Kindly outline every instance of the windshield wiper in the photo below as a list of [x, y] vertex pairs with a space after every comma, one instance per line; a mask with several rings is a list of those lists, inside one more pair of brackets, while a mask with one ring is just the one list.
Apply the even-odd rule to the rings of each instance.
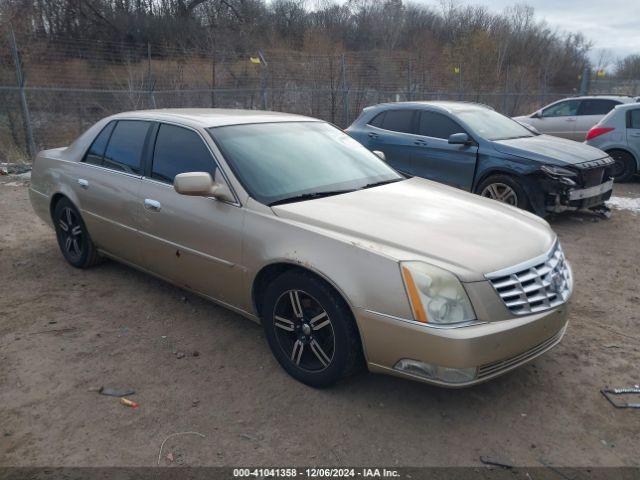
[[370, 183], [363, 186], [359, 188], [361, 190], [370, 188], [383, 185], [397, 182], [403, 180], [405, 180], [405, 178], [395, 178], [397, 179], [393, 179], [376, 182]]
[[313, 199], [321, 198], [336, 195], [353, 192], [353, 189], [346, 189], [342, 190], [323, 191], [307, 193], [290, 197], [285, 198], [269, 203], [268, 206], [274, 206], [283, 204], [296, 202]]

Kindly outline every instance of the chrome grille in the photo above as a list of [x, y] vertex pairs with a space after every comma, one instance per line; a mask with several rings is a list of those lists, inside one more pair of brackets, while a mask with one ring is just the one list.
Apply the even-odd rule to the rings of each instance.
[[562, 304], [569, 298], [572, 288], [572, 273], [558, 241], [548, 254], [521, 265], [489, 274], [486, 276], [509, 310], [514, 314], [521, 315], [541, 312]]

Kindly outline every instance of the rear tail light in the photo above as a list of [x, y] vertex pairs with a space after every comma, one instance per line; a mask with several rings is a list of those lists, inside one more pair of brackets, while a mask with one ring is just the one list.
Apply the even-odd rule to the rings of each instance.
[[586, 140], [589, 140], [599, 136], [610, 132], [614, 130], [614, 128], [608, 127], [598, 127], [596, 126], [591, 128], [588, 132], [586, 136]]

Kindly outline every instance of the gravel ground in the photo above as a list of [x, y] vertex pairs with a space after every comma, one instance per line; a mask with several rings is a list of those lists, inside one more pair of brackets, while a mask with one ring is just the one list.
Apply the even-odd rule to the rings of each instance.
[[[260, 327], [233, 313], [127, 267], [110, 261], [85, 272], [69, 267], [58, 252], [53, 232], [31, 212], [24, 179], [0, 176], [0, 466], [156, 466], [160, 445], [171, 433], [193, 431], [203, 434], [171, 436], [164, 446], [160, 465], [353, 465], [422, 466], [480, 465], [479, 456], [486, 455], [522, 466], [639, 466], [640, 410], [615, 410], [598, 391], [605, 386], [628, 386], [640, 383], [640, 307], [638, 247], [640, 215], [632, 210], [614, 210], [610, 220], [587, 214], [567, 214], [551, 219], [577, 276], [569, 329], [563, 342], [538, 360], [492, 382], [465, 390], [446, 390], [417, 383], [366, 373], [328, 390], [314, 390], [289, 378], [272, 358]], [[102, 386], [135, 388], [136, 410], [94, 391]], [[640, 199], [640, 182], [616, 186], [615, 197]]]

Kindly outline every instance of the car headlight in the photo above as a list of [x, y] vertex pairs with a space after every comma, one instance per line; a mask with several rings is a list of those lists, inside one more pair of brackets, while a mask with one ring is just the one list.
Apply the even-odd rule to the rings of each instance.
[[576, 177], [577, 173], [568, 169], [552, 165], [544, 165], [539, 168], [545, 173], [553, 177]]
[[403, 279], [415, 320], [425, 323], [436, 324], [452, 324], [471, 321], [475, 320], [475, 314], [467, 294], [459, 280], [452, 273], [426, 263], [414, 261], [416, 262], [404, 262], [400, 264]]

